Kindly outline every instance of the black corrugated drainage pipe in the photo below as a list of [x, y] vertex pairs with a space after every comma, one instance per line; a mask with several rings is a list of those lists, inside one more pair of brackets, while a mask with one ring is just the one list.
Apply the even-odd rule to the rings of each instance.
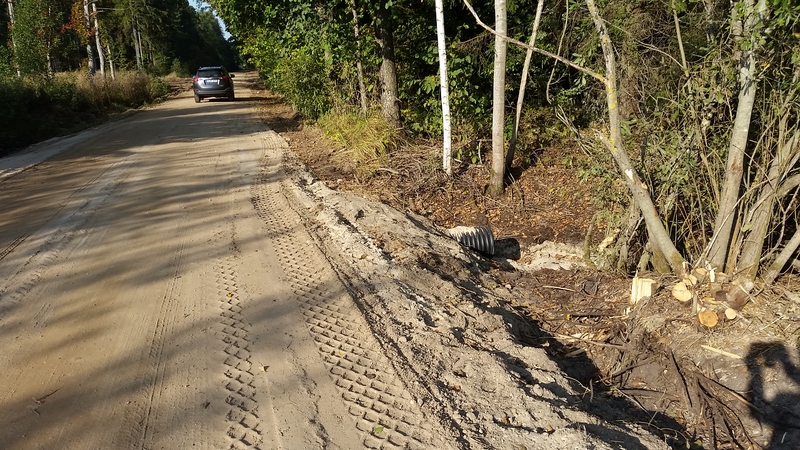
[[488, 255], [493, 256], [495, 252], [494, 243], [495, 245], [494, 236], [489, 226], [471, 227], [460, 226], [447, 230], [448, 234], [463, 246], [470, 248]]

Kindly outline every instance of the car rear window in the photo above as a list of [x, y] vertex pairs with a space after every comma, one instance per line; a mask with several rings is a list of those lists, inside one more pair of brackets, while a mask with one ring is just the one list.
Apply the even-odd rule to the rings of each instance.
[[220, 77], [224, 75], [222, 71], [223, 70], [216, 69], [213, 69], [209, 70], [200, 70], [197, 72], [197, 76], [201, 78]]

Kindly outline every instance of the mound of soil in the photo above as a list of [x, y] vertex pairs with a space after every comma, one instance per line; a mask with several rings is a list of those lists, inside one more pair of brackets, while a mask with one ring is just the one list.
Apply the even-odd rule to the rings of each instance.
[[[476, 350], [488, 348], [485, 340], [496, 328], [512, 328], [516, 351], [498, 356], [531, 397], [543, 397], [542, 367], [530, 368], [522, 354], [525, 348], [544, 349], [558, 369], [566, 373], [577, 395], [568, 397], [583, 409], [611, 421], [637, 422], [676, 448], [800, 448], [800, 303], [795, 292], [800, 292], [800, 276], [784, 274], [779, 286], [756, 289], [739, 313], [710, 328], [698, 322], [697, 305], [680, 303], [670, 293], [677, 280], [655, 277], [655, 293], [633, 306], [630, 301], [631, 280], [621, 275], [597, 271], [584, 262], [582, 247], [585, 240], [595, 245], [604, 238], [604, 230], [590, 228], [597, 211], [590, 202], [592, 187], [580, 182], [572, 170], [560, 164], [555, 150], [543, 149], [537, 164], [518, 169], [504, 199], [494, 200], [484, 195], [489, 169], [480, 165], [460, 166], [452, 178], [427, 168], [440, 160], [436, 149], [401, 151], [392, 156], [392, 164], [367, 180], [358, 179], [336, 154], [342, 150], [316, 127], [306, 126], [298, 115], [278, 98], [263, 90], [256, 93], [263, 121], [287, 140], [291, 149], [314, 176], [302, 182], [310, 186], [322, 185], [340, 194], [312, 194], [338, 208], [332, 223], [359, 230], [364, 239], [361, 244], [348, 243], [346, 250], [363, 273], [352, 275], [368, 282], [380, 271], [359, 261], [372, 260], [372, 251], [414, 269], [419, 277], [431, 276], [457, 285], [457, 292], [436, 292], [437, 299], [467, 296], [474, 306], [457, 302], [441, 306], [442, 317], [421, 317], [430, 327], [447, 322], [447, 337]], [[435, 234], [458, 225], [492, 227], [502, 252], [493, 258], [470, 251], [463, 257], [418, 235], [411, 227], [426, 229]], [[478, 380], [476, 389], [490, 398], [498, 387], [481, 384], [481, 369], [465, 354], [437, 382], [454, 393], [466, 388], [468, 378]], [[543, 421], [526, 421], [512, 411], [492, 417], [490, 422], [506, 429], [529, 428], [544, 436], [554, 431]], [[700, 298], [713, 298], [719, 286], [703, 280], [693, 289]], [[394, 210], [372, 206], [347, 206], [350, 194], [391, 206]], [[480, 422], [467, 407], [460, 411], [443, 411], [466, 423]], [[385, 308], [414, 308], [410, 305], [392, 305], [366, 295], [361, 301]], [[392, 335], [386, 338], [406, 343], [413, 354], [413, 336]], [[699, 307], [715, 308], [717, 304], [703, 303]], [[386, 329], [403, 329], [404, 323]], [[405, 218], [393, 216], [399, 210]]]

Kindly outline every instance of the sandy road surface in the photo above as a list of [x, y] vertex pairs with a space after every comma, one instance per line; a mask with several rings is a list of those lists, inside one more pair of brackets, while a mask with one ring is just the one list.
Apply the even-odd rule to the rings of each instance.
[[18, 160], [5, 165], [15, 169], [0, 180], [0, 449], [222, 448], [446, 448], [393, 372], [338, 278], [313, 243], [280, 187], [283, 140], [257, 120], [243, 83], [239, 83], [237, 102], [205, 101], [198, 105], [187, 95], [61, 144], [64, 151], [22, 172]]

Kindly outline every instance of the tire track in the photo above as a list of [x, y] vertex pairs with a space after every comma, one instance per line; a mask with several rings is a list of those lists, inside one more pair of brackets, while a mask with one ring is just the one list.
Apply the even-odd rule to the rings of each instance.
[[259, 216], [267, 224], [279, 260], [323, 360], [362, 436], [364, 447], [376, 449], [423, 449], [432, 447], [433, 441], [430, 425], [385, 356], [362, 315], [331, 267], [313, 244], [311, 238], [301, 224], [300, 219], [290, 208], [280, 189], [283, 173], [281, 167], [281, 151], [287, 146], [277, 134], [271, 132], [264, 135], [267, 151], [252, 189], [252, 201]]
[[256, 381], [250, 348], [251, 342], [249, 335], [250, 326], [244, 319], [234, 265], [234, 256], [223, 260], [217, 260], [214, 271], [217, 275], [216, 282], [216, 293], [221, 311], [221, 331], [225, 354], [224, 367], [226, 396], [225, 401], [229, 407], [225, 417], [227, 424], [227, 436], [232, 450], [258, 449], [263, 439], [262, 434], [263, 429], [258, 409]]
[[163, 356], [165, 346], [176, 323], [176, 311], [179, 305], [177, 295], [180, 290], [182, 268], [184, 261], [186, 242], [184, 235], [173, 258], [170, 271], [168, 275], [169, 281], [158, 312], [156, 323], [151, 336], [148, 356], [149, 368], [141, 381], [143, 401], [136, 412], [136, 419], [128, 423], [134, 423], [133, 432], [140, 449], [152, 448], [154, 425], [157, 419], [156, 412], [159, 406], [161, 394], [164, 390], [165, 372], [168, 361]]
[[9, 254], [17, 247], [26, 239], [30, 236], [31, 232], [18, 237], [9, 243], [0, 253], [0, 261], [4, 258]]

